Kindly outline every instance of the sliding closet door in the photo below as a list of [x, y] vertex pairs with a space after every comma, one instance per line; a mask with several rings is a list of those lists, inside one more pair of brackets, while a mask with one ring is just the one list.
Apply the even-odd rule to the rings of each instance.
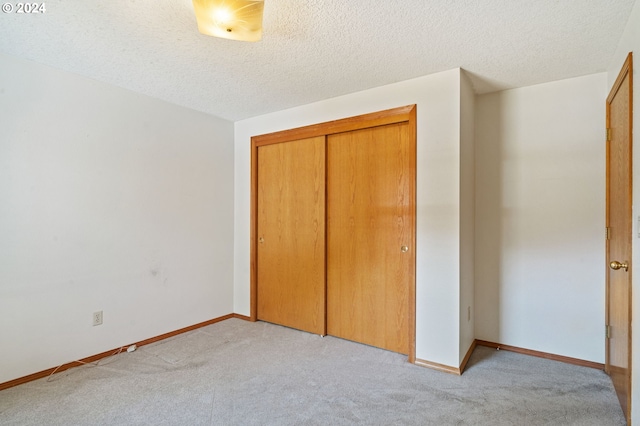
[[325, 317], [325, 202], [325, 136], [258, 147], [257, 214], [257, 318], [266, 321], [322, 335], [326, 334]]
[[415, 184], [415, 143], [410, 136], [409, 124], [405, 122], [343, 133], [328, 136], [327, 159], [328, 202], [327, 207], [327, 334], [405, 354], [409, 354], [409, 288], [414, 284], [415, 258], [414, 254]]

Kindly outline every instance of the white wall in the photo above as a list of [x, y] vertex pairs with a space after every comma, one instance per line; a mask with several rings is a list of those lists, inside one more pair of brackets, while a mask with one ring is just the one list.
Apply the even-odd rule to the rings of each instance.
[[474, 251], [475, 225], [475, 148], [474, 136], [475, 132], [475, 95], [471, 84], [464, 71], [461, 76], [460, 97], [461, 101], [460, 162], [460, 294], [460, 357], [459, 362], [460, 364], [475, 339], [474, 275], [475, 261]]
[[605, 160], [604, 128], [605, 122], [606, 73], [588, 76], [478, 96], [476, 104], [476, 272], [475, 280], [476, 338], [524, 348], [604, 363], [604, 342], [603, 335], [605, 290], [604, 286]]
[[[633, 100], [634, 104], [633, 117], [633, 139], [634, 143], [633, 152], [633, 217], [637, 219], [640, 215], [639, 203], [640, 197], [640, 150], [638, 146], [640, 131], [640, 75], [638, 71], [640, 67], [640, 1], [636, 1], [613, 59], [608, 70], [608, 76], [607, 95], [609, 92], [629, 52], [633, 52], [633, 77], [634, 83]], [[640, 425], [640, 335], [638, 331], [640, 327], [640, 273], [633, 272], [632, 268], [632, 342], [632, 421], [634, 425]], [[634, 237], [632, 241], [632, 266], [640, 265], [640, 238]], [[634, 236], [638, 235], [637, 220], [633, 220]]]
[[249, 254], [250, 200], [250, 140], [251, 136], [343, 118], [411, 104], [417, 104], [417, 296], [417, 358], [456, 367], [459, 365], [460, 243], [460, 69], [449, 71], [360, 92], [241, 121], [235, 123], [235, 274], [234, 304], [236, 313], [250, 315], [250, 258]]
[[[10, 56], [0, 55], [0, 343], [0, 383], [94, 354], [233, 312], [233, 123]], [[92, 312], [104, 311], [104, 325], [92, 327]]]

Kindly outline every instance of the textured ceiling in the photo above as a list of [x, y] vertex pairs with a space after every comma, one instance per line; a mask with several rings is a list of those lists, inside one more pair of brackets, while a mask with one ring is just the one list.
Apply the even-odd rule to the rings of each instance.
[[198, 34], [191, 0], [46, 0], [46, 13], [38, 15], [0, 13], [0, 52], [35, 61], [234, 121], [386, 84], [459, 67], [469, 71], [477, 94], [606, 71], [635, 0], [266, 0], [263, 39], [256, 43], [237, 42]]

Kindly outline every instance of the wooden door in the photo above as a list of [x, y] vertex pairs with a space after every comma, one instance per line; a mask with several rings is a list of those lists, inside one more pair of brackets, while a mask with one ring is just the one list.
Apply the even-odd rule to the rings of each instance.
[[409, 313], [410, 286], [414, 285], [415, 263], [414, 231], [415, 209], [415, 142], [412, 137], [409, 124], [405, 122], [330, 135], [327, 142], [327, 224], [328, 228], [327, 245], [327, 334], [406, 354], [410, 352]]
[[611, 377], [627, 420], [630, 424], [631, 393], [631, 238], [632, 232], [631, 187], [632, 167], [631, 147], [632, 75], [631, 54], [630, 54], [607, 100], [607, 125], [608, 129], [607, 158], [607, 261], [609, 266], [607, 276], [607, 313], [608, 337], [606, 345], [606, 371]]
[[326, 334], [325, 317], [325, 137], [312, 138], [258, 147], [257, 206], [257, 277], [259, 284], [257, 291], [257, 318], [266, 321], [322, 335]]

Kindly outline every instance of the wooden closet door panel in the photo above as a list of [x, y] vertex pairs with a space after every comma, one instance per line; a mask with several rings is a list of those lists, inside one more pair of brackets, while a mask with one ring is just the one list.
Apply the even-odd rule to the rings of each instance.
[[325, 136], [258, 147], [257, 254], [257, 313], [258, 319], [322, 335], [326, 334], [325, 317], [325, 267]]
[[328, 198], [327, 211], [328, 236], [327, 241], [327, 330], [328, 334], [405, 354], [409, 352], [408, 304], [409, 286], [413, 284], [415, 267], [414, 247], [415, 185], [415, 148], [410, 138], [409, 124], [400, 123], [328, 136], [327, 157]]
[[606, 322], [609, 332], [606, 342], [606, 358], [605, 371], [610, 375], [624, 413], [629, 423], [631, 418], [632, 344], [632, 309], [631, 311], [633, 265], [630, 265], [632, 257], [633, 222], [632, 215], [632, 151], [633, 147], [632, 134], [633, 82], [632, 55], [629, 54], [607, 99], [607, 126], [609, 130], [606, 167], [607, 171], [607, 223], [609, 234], [607, 241], [607, 261], [609, 265], [607, 272], [606, 292], [607, 308]]

